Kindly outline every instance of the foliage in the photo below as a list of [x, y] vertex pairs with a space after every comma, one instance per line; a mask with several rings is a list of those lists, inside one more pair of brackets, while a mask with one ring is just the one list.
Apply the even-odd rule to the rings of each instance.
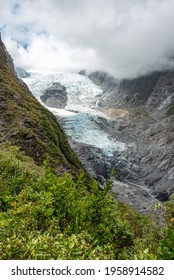
[[[92, 183], [89, 191], [89, 186], [86, 186], [84, 175], [81, 173], [76, 181], [68, 174], [59, 177], [52, 171], [48, 161], [45, 162], [43, 166], [38, 167], [34, 161], [20, 152], [18, 148], [1, 145], [0, 148], [0, 253], [1, 259], [144, 259], [173, 258], [173, 235], [171, 221], [166, 227], [162, 228], [153, 221], [152, 217], [144, 215], [132, 210], [117, 199], [115, 201], [109, 193], [112, 187], [112, 182], [108, 180], [103, 190], [100, 190], [96, 182]], [[166, 207], [166, 219], [171, 220], [170, 214], [173, 206], [172, 200]]]
[[167, 230], [166, 239], [161, 240], [161, 255], [162, 259], [174, 260], [174, 230], [173, 232], [170, 228]]

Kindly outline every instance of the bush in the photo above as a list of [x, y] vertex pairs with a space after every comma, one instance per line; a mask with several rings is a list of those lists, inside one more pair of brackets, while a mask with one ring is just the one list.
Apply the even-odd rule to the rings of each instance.
[[[153, 221], [152, 217], [145, 215], [141, 215], [136, 211], [132, 210], [117, 199], [115, 201], [110, 194], [112, 186], [110, 179], [106, 184], [104, 190], [100, 190], [96, 182], [91, 183], [90, 190], [88, 185], [87, 187], [82, 173], [76, 181], [68, 174], [58, 177], [52, 171], [47, 161], [44, 166], [39, 167], [29, 158], [20, 153], [17, 148], [4, 146], [0, 156], [0, 253], [1, 259], [135, 259], [133, 258], [142, 259], [173, 258], [173, 236], [172, 227], [167, 224], [166, 228], [162, 228]], [[166, 210], [168, 218], [174, 203], [170, 202], [170, 205], [166, 205]]]

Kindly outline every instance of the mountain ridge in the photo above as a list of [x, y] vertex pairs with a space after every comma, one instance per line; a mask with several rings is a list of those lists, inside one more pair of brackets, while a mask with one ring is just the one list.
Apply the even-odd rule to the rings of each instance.
[[0, 142], [2, 143], [8, 141], [13, 145], [19, 146], [21, 150], [25, 152], [26, 155], [31, 156], [39, 165], [46, 159], [50, 160], [51, 164], [55, 169], [58, 174], [62, 174], [63, 172], [67, 171], [75, 175], [81, 171], [86, 172], [78, 158], [69, 145], [67, 138], [61, 127], [54, 116], [36, 100], [22, 80], [18, 79], [14, 68], [13, 61], [7, 51], [5, 46], [1, 40], [0, 43], [0, 97], [1, 101], [0, 106]]
[[140, 171], [137, 175], [140, 184], [147, 186], [151, 190], [153, 195], [161, 201], [168, 200], [170, 196], [174, 191], [174, 158], [173, 156], [174, 144], [174, 71], [170, 71], [158, 72], [154, 72], [148, 75], [128, 80], [129, 79], [119, 80], [104, 72], [96, 71], [89, 74], [90, 79], [102, 87], [105, 92], [98, 101], [98, 109], [108, 114], [114, 119], [113, 124], [112, 131], [126, 133], [135, 138], [139, 141], [144, 143], [141, 148], [147, 147], [146, 152], [139, 162]]

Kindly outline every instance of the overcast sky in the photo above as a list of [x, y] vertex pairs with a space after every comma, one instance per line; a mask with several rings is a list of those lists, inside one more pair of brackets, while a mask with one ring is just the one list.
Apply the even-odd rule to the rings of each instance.
[[2, 34], [2, 38], [9, 52], [12, 56], [16, 65], [24, 68], [28, 70], [63, 72], [67, 71], [73, 72], [82, 69], [107, 71], [118, 78], [129, 78], [138, 76], [153, 70], [158, 70], [166, 68], [174, 68], [174, 0], [4, 0], [0, 0], [0, 30]]

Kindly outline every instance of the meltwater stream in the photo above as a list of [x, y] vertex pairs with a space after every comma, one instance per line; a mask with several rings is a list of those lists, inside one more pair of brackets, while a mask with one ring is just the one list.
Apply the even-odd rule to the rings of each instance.
[[[118, 151], [121, 152], [127, 148], [125, 143], [120, 142], [113, 139], [105, 132], [101, 128], [98, 121], [99, 118], [107, 118], [109, 117], [102, 113], [92, 108], [96, 106], [97, 100], [99, 95], [103, 94], [102, 89], [101, 89], [91, 81], [88, 77], [77, 74], [56, 74], [42, 75], [33, 73], [28, 77], [23, 80], [28, 86], [34, 96], [48, 109], [61, 120], [62, 125], [68, 136], [72, 141], [74, 141], [94, 146], [102, 149], [105, 154], [112, 157], [114, 151]], [[67, 95], [68, 99], [66, 107], [63, 109], [48, 107], [42, 103], [40, 97], [44, 92], [47, 88], [51, 87], [54, 82], [58, 82], [62, 85], [66, 87]]]

